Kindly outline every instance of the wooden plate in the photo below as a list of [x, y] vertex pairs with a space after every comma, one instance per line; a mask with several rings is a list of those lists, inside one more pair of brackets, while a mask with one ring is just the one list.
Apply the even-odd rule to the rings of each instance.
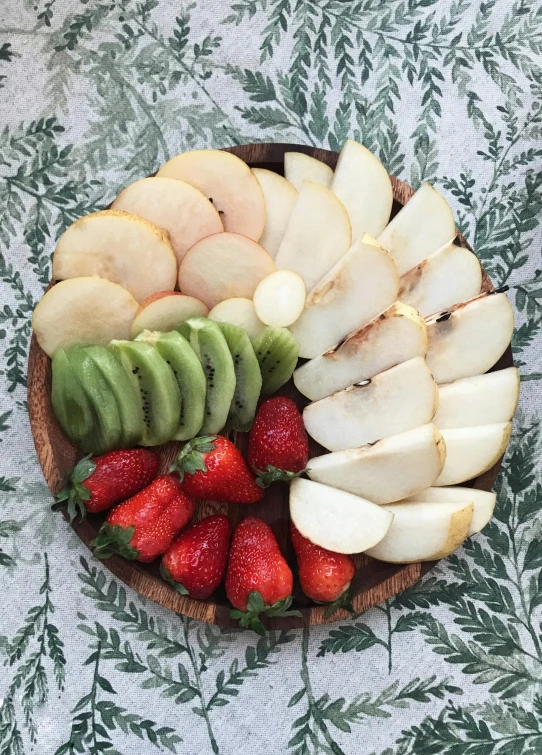
[[[38, 457], [48, 486], [54, 494], [61, 488], [64, 475], [71, 469], [81, 455], [61, 431], [51, 407], [51, 363], [33, 335], [30, 348], [28, 371], [28, 403], [31, 427]], [[224, 626], [237, 626], [229, 617], [229, 606], [222, 586], [209, 601], [200, 601], [178, 595], [160, 576], [157, 563], [148, 565], [113, 557], [104, 562], [105, 567], [140, 594], [174, 611], [204, 621]], [[358, 568], [354, 581], [354, 607], [357, 612], [362, 612], [412, 585], [433, 567], [436, 562], [399, 565], [384, 563], [359, 554], [356, 558]], [[296, 563], [288, 532], [288, 490], [285, 484], [271, 486], [260, 503], [249, 506], [202, 502], [198, 505], [198, 519], [215, 512], [227, 512], [234, 526], [247, 514], [260, 516], [271, 525], [282, 549], [295, 574]], [[335, 168], [338, 154], [326, 150], [287, 144], [255, 144], [226, 149], [255, 167], [264, 167], [282, 174], [284, 152], [294, 150], [305, 152]], [[325, 607], [313, 604], [302, 594], [297, 578], [294, 587], [295, 606], [302, 612], [302, 618], [278, 618], [267, 621], [266, 627], [279, 629], [326, 623], [348, 617], [348, 613], [339, 610], [329, 620], [324, 617]], [[92, 516], [82, 523], [74, 522], [73, 527], [83, 542], [88, 545], [103, 521], [103, 517]], [[394, 196], [393, 217], [415, 192], [408, 185], [392, 177]], [[467, 484], [483, 490], [491, 490], [500, 466], [500, 460], [490, 471]], [[162, 470], [166, 470], [180, 447], [179, 443], [169, 443], [159, 448], [162, 460]], [[281, 392], [292, 397], [303, 407], [307, 402], [290, 382]], [[494, 369], [507, 367], [513, 364], [511, 349], [506, 352]], [[238, 433], [234, 439], [241, 450], [246, 451], [247, 435]], [[494, 290], [490, 280], [484, 273], [482, 291]], [[311, 456], [318, 455], [323, 449], [311, 441]], [[470, 248], [463, 238], [459, 237], [462, 245]]]

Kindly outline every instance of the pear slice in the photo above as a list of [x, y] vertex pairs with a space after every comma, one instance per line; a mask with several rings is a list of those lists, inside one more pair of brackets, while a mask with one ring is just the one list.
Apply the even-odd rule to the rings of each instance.
[[388, 253], [379, 247], [358, 240], [308, 295], [304, 311], [291, 329], [300, 346], [300, 357], [313, 358], [336, 346], [344, 337], [362, 327], [386, 309], [396, 300], [398, 288], [398, 275], [393, 261]]
[[293, 373], [294, 382], [298, 390], [312, 401], [316, 401], [331, 394], [386, 370], [400, 363], [418, 356], [425, 356], [427, 349], [427, 335], [425, 322], [415, 309], [397, 301], [382, 314], [378, 316], [361, 329], [352, 333], [337, 347], [307, 362]]
[[456, 304], [476, 297], [480, 292], [482, 281], [482, 271], [480, 263], [475, 255], [466, 248], [458, 246], [452, 241], [443, 246], [401, 277], [398, 297], [402, 301], [414, 307], [425, 317], [444, 310]]
[[167, 236], [159, 227], [145, 219], [120, 210], [106, 210], [89, 214], [75, 221], [60, 237], [53, 256], [52, 277], [56, 281], [79, 277], [98, 276], [119, 284], [132, 293], [139, 303], [156, 292], [171, 290], [175, 287], [177, 266], [175, 254]]
[[379, 243], [390, 252], [396, 263], [400, 275], [403, 275], [456, 236], [455, 225], [452, 211], [445, 199], [428, 183], [424, 183], [376, 239]]
[[311, 459], [308, 465], [308, 474], [311, 479], [365, 498], [377, 504], [384, 504], [400, 500], [433, 484], [442, 471], [446, 456], [445, 444], [440, 433], [433, 424], [427, 424], [394, 436], [389, 437], [372, 444], [333, 453]]
[[512, 367], [498, 371], [462, 379], [439, 387], [439, 405], [433, 421], [440, 429], [465, 427], [507, 422], [514, 416], [519, 401], [520, 377], [517, 368]]
[[286, 270], [277, 270], [262, 280], [255, 290], [253, 300], [256, 312], [260, 320], [267, 325], [280, 328], [289, 326], [298, 320], [303, 310], [306, 299], [306, 291], [304, 282], [300, 275], [294, 272]]
[[413, 501], [428, 502], [437, 506], [442, 503], [452, 502], [473, 503], [473, 513], [468, 534], [470, 536], [480, 531], [485, 527], [492, 517], [496, 501], [496, 495], [495, 493], [473, 488], [461, 487], [431, 487], [426, 490], [417, 493], [405, 499], [408, 502]]
[[441, 433], [446, 444], [447, 454], [445, 465], [440, 475], [433, 484], [438, 487], [458, 484], [475, 478], [487, 471], [501, 458], [505, 451], [511, 436], [512, 422], [478, 426], [448, 429], [443, 429]]
[[206, 316], [209, 310], [203, 302], [193, 297], [174, 291], [155, 293], [140, 304], [131, 328], [130, 338], [133, 340], [144, 330], [164, 332], [169, 332], [177, 329], [183, 322], [191, 317]]
[[503, 354], [510, 342], [514, 326], [514, 315], [512, 306], [504, 293], [484, 295], [455, 307], [451, 312], [427, 318], [428, 342], [427, 362], [437, 383], [449, 383], [461, 378], [482, 374], [491, 368]]
[[272, 171], [253, 167], [252, 171], [259, 183], [263, 192], [266, 209], [266, 221], [264, 229], [259, 241], [260, 245], [275, 259], [286, 229], [289, 219], [297, 200], [298, 192], [290, 182], [283, 177]]
[[290, 514], [292, 522], [301, 534], [315, 544], [334, 552], [348, 554], [361, 552], [375, 545], [386, 535], [393, 521], [393, 516], [383, 508], [352, 494], [315, 482], [300, 478], [295, 478], [290, 485]]
[[158, 170], [157, 176], [178, 179], [194, 186], [212, 202], [220, 214], [225, 231], [239, 233], [257, 241], [263, 233], [266, 218], [265, 199], [259, 183], [247, 164], [233, 154], [219, 150], [204, 150], [187, 151], [174, 157]]
[[347, 251], [351, 243], [351, 228], [347, 212], [338, 198], [328, 189], [311, 181], [305, 181], [302, 186], [275, 259], [278, 269], [287, 269], [298, 273], [304, 279], [307, 291], [311, 291]]
[[321, 445], [332, 451], [353, 448], [397, 434], [431, 422], [437, 406], [437, 387], [423, 358], [416, 357], [377, 375], [364, 383], [333, 394], [306, 407], [303, 414], [306, 430]]
[[284, 155], [284, 171], [286, 179], [299, 191], [300, 190], [304, 180], [309, 180], [325, 187], [329, 188], [333, 179], [333, 170], [326, 164], [315, 158], [300, 152], [286, 152]]
[[251, 339], [257, 338], [266, 327], [257, 316], [253, 301], [250, 299], [239, 297], [234, 297], [223, 301], [214, 306], [212, 310], [208, 313], [208, 318], [217, 322], [233, 324], [246, 330]]
[[393, 563], [410, 563], [435, 560], [446, 557], [455, 551], [468, 536], [473, 510], [473, 502], [444, 502], [437, 506], [430, 502], [409, 502], [405, 503], [395, 503], [382, 507], [394, 516], [392, 524], [386, 536], [375, 546], [365, 551], [372, 558]]
[[393, 201], [393, 192], [390, 178], [385, 168], [375, 155], [362, 145], [349, 138], [345, 143], [340, 153], [331, 186], [331, 190], [341, 201], [346, 208], [351, 221], [353, 241], [360, 239], [365, 232], [376, 237], [381, 233], [389, 222]]

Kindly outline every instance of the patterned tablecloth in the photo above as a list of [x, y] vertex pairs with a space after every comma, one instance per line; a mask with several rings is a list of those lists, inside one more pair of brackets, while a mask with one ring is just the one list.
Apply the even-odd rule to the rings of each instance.
[[[364, 755], [540, 755], [542, 751], [542, 552], [540, 446], [542, 289], [540, 220], [542, 205], [542, 2], [533, 0], [205, 0], [2, 0], [0, 7], [0, 342], [0, 549], [0, 696], [0, 755], [80, 753], [138, 755], [169, 751], [190, 755], [246, 753]], [[36, 459], [25, 406], [26, 363], [32, 310], [50, 276], [50, 253], [59, 234], [76, 217], [106, 205], [127, 182], [150, 173], [181, 149], [262, 141], [290, 141], [338, 149], [349, 135], [376, 152], [390, 171], [417, 188], [422, 180], [433, 181], [454, 207], [458, 224], [498, 286], [508, 282], [518, 318], [513, 347], [522, 375], [522, 396], [512, 441], [497, 483], [498, 505], [495, 520], [413, 589], [352, 620], [307, 631], [271, 633], [259, 640], [254, 634], [214, 628], [174, 615], [126, 590], [93, 558], [59, 515], [50, 513], [51, 500]]]

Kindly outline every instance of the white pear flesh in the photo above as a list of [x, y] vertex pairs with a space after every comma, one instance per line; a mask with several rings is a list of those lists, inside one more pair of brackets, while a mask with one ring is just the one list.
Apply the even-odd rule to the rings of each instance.
[[432, 485], [442, 471], [446, 456], [445, 444], [440, 433], [433, 424], [428, 424], [400, 434], [383, 439], [373, 444], [335, 452], [311, 459], [308, 465], [308, 474], [311, 479], [365, 498], [377, 504], [385, 504], [400, 500]]
[[393, 563], [411, 563], [441, 559], [448, 556], [456, 550], [468, 536], [473, 509], [472, 502], [444, 502], [438, 506], [428, 502], [400, 502], [381, 507], [394, 515], [392, 524], [386, 536], [375, 546], [367, 550], [366, 554], [376, 559]]
[[214, 306], [208, 315], [208, 318], [217, 322], [233, 324], [246, 330], [250, 338], [253, 339], [260, 335], [265, 326], [258, 317], [252, 299], [240, 297], [234, 297], [223, 301]]
[[303, 153], [297, 152], [286, 152], [284, 155], [284, 169], [285, 177], [299, 192], [304, 180], [309, 180], [325, 187], [329, 188], [333, 179], [333, 170], [328, 165], [317, 159]]
[[297, 200], [298, 192], [290, 182], [275, 172], [259, 168], [253, 168], [252, 171], [260, 185], [264, 195], [266, 210], [266, 221], [264, 229], [259, 241], [260, 245], [275, 259], [289, 219]]
[[437, 383], [449, 383], [461, 378], [482, 374], [495, 365], [510, 343], [514, 326], [514, 314], [512, 306], [504, 293], [481, 296], [454, 308], [447, 319], [435, 315], [427, 320], [428, 343], [427, 362]]
[[439, 386], [439, 402], [433, 423], [442, 429], [494, 424], [511, 420], [517, 408], [520, 390], [520, 377], [517, 368], [512, 367], [481, 375], [460, 379], [452, 383]]
[[410, 270], [454, 238], [456, 234], [453, 213], [445, 199], [428, 183], [424, 183], [391, 221], [377, 238], [378, 243], [388, 250], [394, 259], [401, 276]]
[[104, 278], [94, 277], [69, 278], [58, 283], [48, 290], [35, 308], [32, 319], [34, 333], [41, 348], [51, 357], [57, 348], [67, 348], [76, 344], [85, 344], [108, 345], [111, 340], [118, 339], [124, 340], [130, 338], [130, 328], [138, 307], [137, 302], [130, 292], [118, 285]]
[[447, 453], [446, 460], [443, 470], [434, 483], [434, 487], [454, 485], [476, 478], [492, 468], [502, 456], [505, 451], [511, 436], [512, 422], [478, 426], [447, 429], [440, 430], [446, 445]]
[[452, 502], [473, 503], [473, 513], [468, 534], [470, 536], [482, 530], [488, 523], [492, 517], [496, 502], [496, 495], [495, 493], [473, 488], [461, 487], [431, 487], [426, 490], [417, 493], [405, 499], [406, 502], [415, 501], [420, 501], [432, 503], [436, 506], [442, 503]]
[[400, 363], [418, 356], [424, 357], [427, 351], [427, 335], [425, 321], [416, 310], [409, 306], [397, 301], [383, 313], [375, 318], [364, 327], [352, 333], [337, 347], [308, 361], [294, 372], [293, 379], [298, 390], [312, 401], [316, 401], [386, 370]]
[[482, 269], [477, 257], [469, 250], [450, 242], [432, 254], [415, 267], [401, 276], [398, 299], [414, 307], [425, 317], [445, 310], [460, 302], [474, 298], [480, 293], [482, 281]]
[[225, 230], [241, 234], [257, 241], [261, 236], [265, 226], [266, 214], [265, 201], [261, 186], [247, 164], [233, 154], [220, 150], [207, 150], [203, 149], [185, 152], [173, 157], [158, 170], [157, 176], [177, 179], [192, 185], [205, 195], [213, 204], [219, 213]]
[[132, 325], [130, 337], [133, 341], [143, 330], [166, 332], [174, 331], [185, 321], [191, 317], [206, 317], [209, 311], [207, 306], [199, 299], [177, 292], [168, 291], [153, 295], [143, 302], [139, 307]]
[[350, 222], [346, 210], [340, 201], [329, 189], [310, 181], [305, 181], [300, 190], [277, 254], [275, 260], [278, 269], [292, 270], [303, 277], [307, 291], [311, 291], [347, 251], [351, 244], [351, 231]]
[[329, 450], [335, 451], [353, 448], [404, 432], [419, 426], [430, 423], [435, 412], [438, 398], [437, 387], [423, 358], [417, 357], [376, 375], [366, 385], [352, 386], [305, 407], [303, 415], [306, 430], [316, 441]]
[[226, 232], [207, 237], [196, 243], [186, 254], [179, 269], [178, 284], [182, 292], [200, 299], [211, 309], [221, 301], [235, 297], [252, 298], [258, 284], [268, 275], [276, 270], [275, 263], [268, 253], [256, 242], [241, 234]]
[[290, 485], [290, 516], [293, 523], [300, 533], [313, 543], [333, 552], [349, 554], [361, 552], [381, 541], [390, 528], [394, 516], [381, 507], [358, 496], [305, 479], [295, 478]]
[[278, 270], [265, 278], [259, 283], [254, 293], [253, 299], [256, 313], [261, 321], [268, 326], [277, 327], [288, 327], [297, 321], [305, 305], [306, 297], [306, 291], [304, 282], [300, 275], [294, 272], [286, 270]]
[[176, 257], [167, 234], [158, 227], [144, 218], [119, 210], [106, 210], [89, 214], [75, 221], [60, 237], [53, 256], [52, 277], [56, 281], [79, 277], [99, 276], [118, 284], [132, 293], [138, 303], [155, 293], [175, 288], [177, 265]]
[[304, 311], [292, 327], [292, 333], [300, 345], [300, 357], [313, 358], [334, 347], [348, 335], [362, 327], [389, 307], [396, 300], [399, 282], [397, 271], [394, 263], [387, 251], [359, 240], [346, 253], [308, 295]]
[[388, 172], [376, 156], [365, 147], [351, 139], [347, 139], [340, 153], [330, 189], [338, 197], [346, 208], [351, 222], [353, 240], [359, 240], [365, 232], [376, 237], [381, 233], [389, 222], [393, 201], [393, 190]]

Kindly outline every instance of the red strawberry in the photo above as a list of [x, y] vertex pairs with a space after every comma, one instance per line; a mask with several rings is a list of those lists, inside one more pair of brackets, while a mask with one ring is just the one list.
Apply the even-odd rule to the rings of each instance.
[[68, 474], [65, 487], [56, 495], [52, 509], [66, 508], [71, 523], [78, 513], [81, 519], [85, 519], [87, 513], [95, 513], [107, 510], [115, 504], [125, 500], [149, 485], [158, 473], [160, 461], [159, 455], [145, 448], [112, 451], [98, 457], [85, 456]]
[[234, 444], [222, 436], [202, 436], [187, 442], [169, 471], [179, 471], [183, 490], [194, 498], [236, 503], [255, 503], [263, 497], [263, 490], [257, 485], [240, 452]]
[[295, 403], [289, 398], [279, 396], [267, 400], [261, 405], [249, 436], [248, 462], [258, 476], [257, 483], [264, 487], [275, 481], [287, 481], [299, 475], [307, 465], [309, 457], [309, 444], [302, 417]]
[[208, 516], [190, 527], [179, 536], [165, 554], [162, 560], [161, 569], [162, 576], [182, 594], [201, 599], [206, 599], [214, 592], [221, 582], [224, 574], [232, 530], [227, 516], [222, 514]]
[[259, 619], [260, 615], [273, 616], [302, 616], [298, 611], [287, 611], [292, 602], [293, 575], [280, 550], [276, 539], [270, 527], [262, 520], [256, 517], [247, 517], [237, 526], [231, 546], [225, 585], [228, 598], [236, 610], [230, 612], [231, 617], [239, 619], [241, 626], [249, 627], [262, 636], [265, 632]]
[[111, 511], [91, 545], [95, 548], [94, 553], [98, 558], [107, 558], [114, 554], [144, 562], [149, 562], [168, 550], [176, 536], [191, 519], [194, 509], [194, 502], [183, 492], [178, 476], [171, 474], [167, 474], [159, 477], [146, 488]]
[[291, 538], [298, 562], [298, 572], [302, 590], [308, 597], [317, 602], [330, 604], [325, 616], [329, 616], [341, 607], [351, 611], [349, 587], [355, 572], [355, 566], [352, 558], [348, 555], [332, 552], [312, 543], [299, 532], [292, 522], [290, 528]]

